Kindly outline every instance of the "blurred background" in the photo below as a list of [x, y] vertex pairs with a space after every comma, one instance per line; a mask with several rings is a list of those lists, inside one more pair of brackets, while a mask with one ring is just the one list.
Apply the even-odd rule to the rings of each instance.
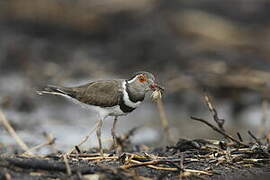
[[[214, 122], [203, 100], [203, 90], [207, 90], [211, 96], [221, 118], [226, 119], [225, 128], [233, 135], [239, 132], [247, 139], [247, 129], [257, 133], [267, 132], [269, 126], [268, 117], [268, 105], [270, 73], [270, 2], [266, 0], [228, 0], [224, 1], [206, 0], [64, 0], [1, 0], [0, 5], [0, 107], [21, 138], [30, 145], [34, 145], [44, 142], [43, 132], [51, 133], [56, 139], [56, 148], [63, 150], [67, 150], [80, 141], [93, 127], [97, 118], [95, 113], [89, 111], [60, 97], [50, 96], [38, 96], [35, 91], [41, 86], [48, 84], [57, 84], [71, 86], [99, 79], [128, 78], [134, 72], [143, 70], [152, 72], [166, 89], [163, 99], [165, 110], [169, 121], [170, 131], [175, 141], [179, 138], [206, 138], [217, 139], [221, 137], [204, 125], [191, 120], [189, 116], [199, 116]], [[160, 146], [159, 140], [163, 137], [158, 113], [155, 104], [148, 98], [143, 105], [127, 117], [121, 117], [117, 130], [119, 135], [123, 134], [135, 127], [140, 127], [132, 138], [132, 142]], [[4, 129], [0, 126], [0, 145], [8, 150], [15, 146], [15, 142]], [[110, 129], [113, 121], [109, 117], [103, 125], [103, 140], [107, 145], [111, 143]], [[85, 147], [96, 146], [97, 142], [94, 132]]]

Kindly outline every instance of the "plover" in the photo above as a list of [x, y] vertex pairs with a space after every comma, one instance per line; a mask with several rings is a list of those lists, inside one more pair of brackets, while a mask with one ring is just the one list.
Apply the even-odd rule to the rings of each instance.
[[164, 90], [155, 82], [155, 78], [152, 73], [146, 72], [138, 72], [129, 79], [100, 80], [88, 83], [87, 84], [75, 87], [48, 86], [43, 89], [42, 91], [38, 91], [38, 94], [50, 94], [63, 96], [70, 99], [76, 103], [80, 104], [84, 107], [94, 110], [98, 113], [99, 117], [96, 134], [98, 139], [99, 147], [101, 155], [103, 155], [103, 150], [101, 140], [101, 129], [104, 119], [109, 116], [115, 116], [114, 120], [113, 125], [111, 132], [113, 139], [114, 146], [117, 144], [116, 139], [115, 130], [117, 121], [119, 116], [123, 116], [129, 114], [139, 106], [144, 99], [147, 92], [154, 91], [159, 89]]

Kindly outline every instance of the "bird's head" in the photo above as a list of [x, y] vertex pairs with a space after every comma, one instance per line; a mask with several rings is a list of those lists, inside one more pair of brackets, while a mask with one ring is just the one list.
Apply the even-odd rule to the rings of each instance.
[[129, 84], [133, 86], [132, 87], [140, 91], [145, 93], [149, 91], [162, 90], [164, 90], [164, 88], [160, 86], [156, 83], [154, 75], [148, 72], [144, 72], [138, 72], [130, 79], [128, 81]]

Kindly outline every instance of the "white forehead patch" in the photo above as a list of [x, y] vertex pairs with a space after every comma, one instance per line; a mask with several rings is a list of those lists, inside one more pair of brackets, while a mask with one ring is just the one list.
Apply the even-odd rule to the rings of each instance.
[[131, 83], [135, 81], [140, 74], [138, 75], [135, 76], [135, 77], [130, 80], [128, 80], [128, 83]]

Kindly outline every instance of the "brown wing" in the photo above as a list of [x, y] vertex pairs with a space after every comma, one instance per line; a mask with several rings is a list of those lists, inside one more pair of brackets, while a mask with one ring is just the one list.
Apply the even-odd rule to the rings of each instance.
[[121, 91], [121, 81], [119, 80], [110, 80], [106, 81], [100, 81], [94, 82], [84, 85], [77, 87], [72, 88], [73, 92], [75, 98], [81, 102], [91, 105], [95, 105], [105, 107], [109, 107], [117, 105], [119, 103], [121, 96], [120, 89]]

